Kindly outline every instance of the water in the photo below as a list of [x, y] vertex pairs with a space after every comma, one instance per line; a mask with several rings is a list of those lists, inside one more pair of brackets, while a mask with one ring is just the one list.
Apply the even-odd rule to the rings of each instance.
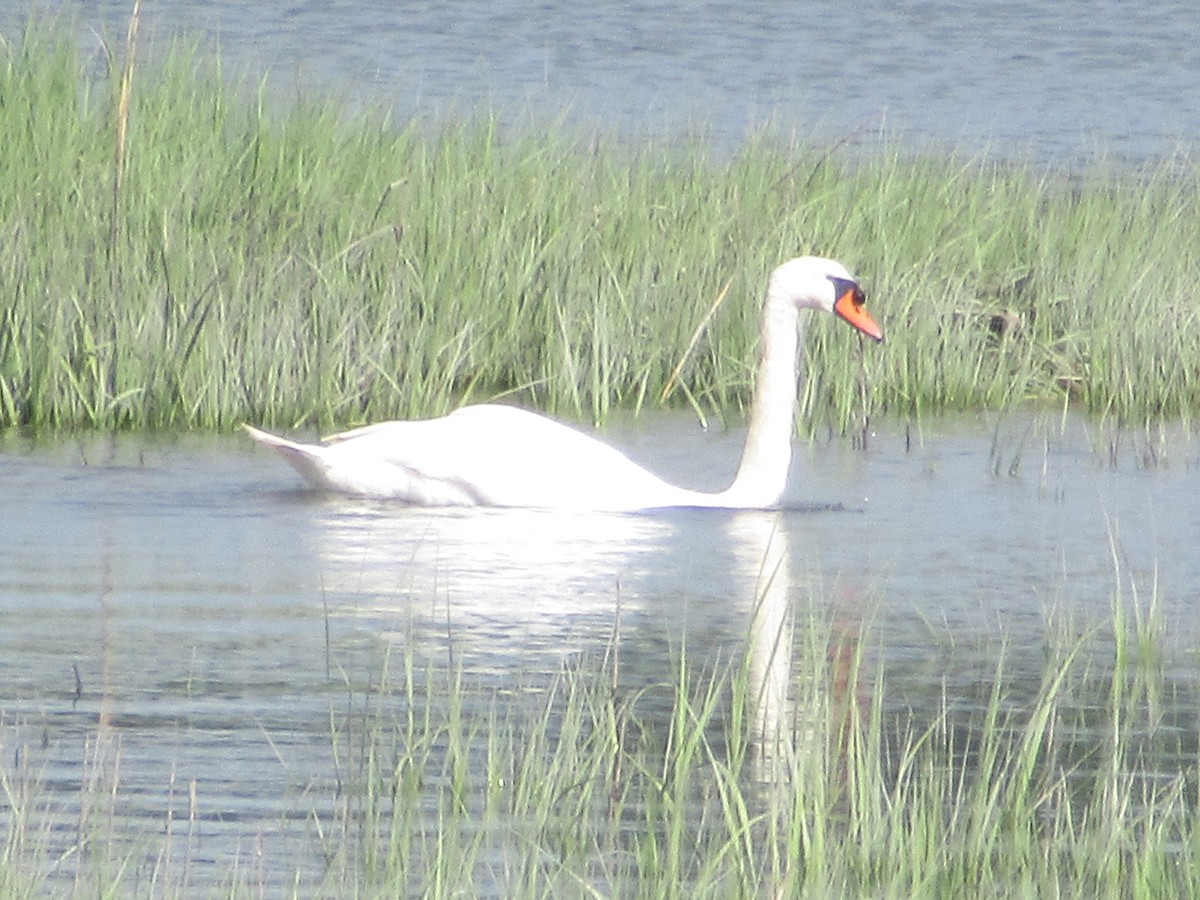
[[[634, 135], [703, 134], [719, 148], [734, 148], [764, 123], [819, 141], [872, 145], [881, 129], [908, 145], [1023, 158], [1069, 166], [1099, 153], [1134, 162], [1170, 155], [1200, 138], [1200, 21], [1189, 4], [1165, 2], [1132, 6], [1112, 0], [1029, 0], [1006, 4], [872, 0], [838, 6], [813, 2], [685, 3], [674, 0], [635, 3], [421, 2], [190, 3], [159, 0], [143, 4], [142, 52], [150, 55], [173, 34], [185, 34], [221, 51], [226, 71], [274, 72], [281, 97], [300, 87], [335, 92], [351, 105], [392, 106], [400, 116], [436, 117], [487, 108], [510, 120], [557, 118]], [[131, 6], [126, 0], [36, 2], [0, 7], [0, 30], [15, 34], [27, 9], [65, 9], [79, 21], [81, 40], [99, 53], [99, 34], [120, 45]]]
[[[791, 716], [792, 660], [769, 649], [790, 610], [802, 634], [808, 609], [849, 637], [866, 633], [870, 668], [886, 670], [888, 716], [933, 717], [946, 706], [971, 712], [986, 701], [1002, 655], [1014, 706], [1037, 692], [1049, 653], [1090, 632], [1097, 673], [1111, 667], [1113, 596], [1128, 613], [1157, 604], [1164, 694], [1158, 719], [1176, 743], [1156, 764], [1170, 774], [1195, 757], [1200, 524], [1193, 491], [1200, 450], [1187, 434], [1131, 434], [1049, 414], [884, 427], [861, 452], [836, 439], [798, 450], [788, 510], [781, 513], [682, 511], [637, 515], [587, 515], [515, 510], [430, 511], [317, 496], [300, 488], [292, 471], [240, 438], [84, 438], [41, 444], [9, 436], [0, 449], [0, 770], [12, 784], [36, 783], [52, 827], [46, 840], [69, 860], [82, 809], [114, 785], [116, 833], [144, 836], [146, 869], [200, 888], [221, 885], [233, 862], [272, 890], [322, 877], [321, 839], [335, 818], [346, 752], [334, 735], [407, 652], [420, 672], [461, 670], [466, 683], [512, 702], [539, 697], [555, 672], [601, 662], [619, 623], [624, 684], [646, 695], [640, 714], [666, 723], [680, 647], [699, 681], [715, 662], [750, 652], [754, 679], [764, 687], [758, 727]], [[735, 467], [741, 433], [702, 433], [688, 419], [671, 416], [615, 431], [615, 439], [648, 464], [686, 484], [716, 488]], [[763, 567], [782, 574], [764, 588]]]

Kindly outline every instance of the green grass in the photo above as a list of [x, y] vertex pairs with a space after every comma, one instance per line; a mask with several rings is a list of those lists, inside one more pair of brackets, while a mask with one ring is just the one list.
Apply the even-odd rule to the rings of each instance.
[[1002, 645], [974, 685], [955, 676], [928, 705], [897, 696], [873, 631], [838, 633], [827, 619], [812, 613], [795, 631], [792, 715], [783, 719], [779, 743], [760, 737], [749, 659], [701, 660], [676, 647], [667, 681], [645, 684], [623, 675], [618, 641], [604, 658], [579, 660], [545, 683], [488, 685], [404, 645], [377, 671], [346, 678], [343, 696], [331, 695], [328, 732], [332, 777], [308, 784], [300, 800], [314, 810], [300, 833], [250, 835], [239, 859], [191, 858], [170, 845], [190, 843], [192, 810], [213, 804], [179, 784], [162, 787], [179, 795], [174, 821], [131, 835], [111, 811], [124, 804], [118, 747], [101, 723], [83, 745], [78, 796], [30, 771], [28, 748], [0, 747], [0, 800], [5, 812], [0, 887], [3, 896], [258, 896], [262, 893], [302, 896], [941, 897], [1185, 897], [1200, 891], [1195, 735], [1187, 736], [1191, 705], [1164, 671], [1157, 596], [1128, 596], [1131, 588], [1114, 592], [1112, 620], [1080, 633], [1071, 621], [1048, 622], [1042, 675], [1010, 672]]
[[[244, 420], [280, 427], [349, 425], [375, 419], [441, 413], [463, 402], [508, 398], [572, 418], [600, 421], [613, 409], [656, 406], [674, 368], [685, 362], [669, 403], [691, 403], [704, 414], [738, 415], [750, 396], [758, 303], [769, 268], [793, 254], [818, 253], [840, 258], [859, 274], [890, 341], [859, 358], [852, 333], [827, 321], [814, 331], [803, 408], [811, 423], [846, 428], [862, 414], [861, 380], [867, 378], [869, 409], [907, 416], [1063, 398], [1122, 421], [1189, 416], [1200, 398], [1200, 355], [1194, 287], [1200, 280], [1200, 177], [1186, 158], [1133, 171], [1097, 167], [1076, 177], [993, 161], [922, 157], [895, 146], [864, 158], [759, 134], [729, 159], [684, 142], [636, 145], [556, 126], [503, 128], [485, 116], [429, 129], [372, 112], [345, 114], [334, 97], [267, 102], [267, 90], [233, 82], [181, 45], [145, 63], [129, 47], [113, 46], [107, 70], [97, 72], [48, 22], [0, 45], [0, 403], [0, 426], [225, 429]], [[691, 338], [726, 284], [730, 292], [691, 351]]]

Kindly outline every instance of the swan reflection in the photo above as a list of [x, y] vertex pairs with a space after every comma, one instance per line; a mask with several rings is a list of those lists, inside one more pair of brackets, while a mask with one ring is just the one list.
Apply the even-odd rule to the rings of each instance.
[[[825, 678], [812, 677], [813, 666], [802, 667], [808, 681], [796, 683], [795, 606], [812, 609], [815, 588], [795, 574], [791, 535], [811, 516], [795, 511], [719, 512], [686, 509], [652, 514], [569, 513], [541, 510], [434, 510], [330, 501], [319, 516], [319, 555], [322, 583], [332, 608], [374, 633], [421, 648], [452, 646], [454, 657], [474, 671], [522, 675], [559, 672], [565, 658], [580, 655], [602, 659], [619, 625], [622, 676], [646, 684], [671, 684], [672, 648], [686, 645], [689, 661], [740, 659], [744, 649], [755, 742], [768, 766], [787, 761], [798, 745], [824, 744]], [[793, 700], [802, 697], [799, 714]]]

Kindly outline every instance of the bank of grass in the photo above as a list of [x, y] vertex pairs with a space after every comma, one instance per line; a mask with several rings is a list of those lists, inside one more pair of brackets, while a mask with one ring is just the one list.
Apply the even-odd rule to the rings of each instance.
[[[844, 429], [860, 416], [864, 374], [872, 410], [911, 415], [1061, 397], [1121, 420], [1190, 415], [1200, 397], [1200, 358], [1195, 291], [1200, 275], [1197, 168], [1182, 158], [1134, 172], [1100, 165], [1074, 177], [995, 161], [921, 156], [886, 147], [864, 156], [758, 133], [732, 157], [714, 156], [687, 141], [635, 145], [554, 125], [502, 128], [485, 116], [431, 127], [393, 121], [381, 112], [345, 113], [335, 97], [280, 102], [277, 93], [233, 84], [183, 46], [145, 63], [116, 39], [107, 62], [81, 55], [53, 24], [35, 22], [24, 35], [4, 37], [0, 54], [0, 426], [223, 429], [245, 420], [281, 427], [349, 425], [386, 417], [437, 414], [465, 402], [506, 397], [572, 418], [602, 421], [611, 409], [655, 407], [679, 362], [681, 376], [666, 402], [736, 416], [750, 396], [759, 297], [771, 265], [800, 252], [835, 256], [858, 272], [890, 340], [859, 358], [850, 330], [822, 321], [809, 342], [811, 377], [803, 395], [808, 421]], [[726, 285], [728, 294], [693, 348], [697, 328]]]
[[101, 738], [85, 742], [78, 799], [29, 773], [36, 749], [8, 746], [0, 759], [0, 801], [4, 808], [0, 890], [6, 896], [293, 896], [948, 897], [1188, 897], [1200, 890], [1195, 735], [1186, 736], [1187, 700], [1170, 696], [1154, 602], [1132, 617], [1118, 596], [1111, 627], [1079, 638], [1072, 628], [1049, 629], [1042, 679], [1010, 675], [1003, 650], [974, 686], [958, 677], [941, 687], [941, 700], [908, 710], [903, 698], [890, 697], [889, 674], [858, 641], [815, 619], [799, 630], [790, 714], [783, 715], [779, 742], [762, 738], [748, 662], [700, 663], [680, 647], [667, 683], [625, 686], [615, 656], [567, 668], [552, 684], [524, 692], [482, 687], [467, 675], [424, 668], [410, 647], [386, 674], [332, 702], [329, 734], [333, 773], [303, 793], [314, 812], [290, 834], [249, 834], [241, 858], [191, 857], [189, 810], [211, 801], [180, 798], [176, 817], [133, 835], [111, 811], [126, 804], [116, 763], [102, 778], [91, 778]]

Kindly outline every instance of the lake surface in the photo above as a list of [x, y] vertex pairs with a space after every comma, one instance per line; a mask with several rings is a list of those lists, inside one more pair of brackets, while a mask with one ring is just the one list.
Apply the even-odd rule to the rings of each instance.
[[[465, 682], [508, 703], [539, 696], [563, 669], [599, 664], [619, 628], [624, 689], [646, 692], [642, 715], [667, 722], [681, 647], [699, 680], [715, 661], [748, 653], [763, 694], [762, 722], [796, 717], [792, 654], [769, 652], [783, 621], [794, 619], [798, 648], [811, 621], [825, 622], [866, 648], [865, 691], [885, 672], [887, 717], [934, 718], [943, 709], [979, 710], [1003, 661], [1011, 704], [1036, 694], [1051, 654], [1084, 634], [1098, 674], [1111, 668], [1113, 610], [1155, 617], [1163, 695], [1155, 726], [1172, 739], [1156, 763], [1166, 774], [1194, 764], [1197, 747], [1200, 511], [1195, 503], [1200, 447], [1189, 433], [1130, 433], [1050, 412], [880, 427], [864, 452], [837, 438], [797, 450], [788, 509], [775, 513], [679, 511], [632, 515], [584, 515], [522, 510], [423, 510], [316, 495], [301, 488], [294, 473], [241, 437], [88, 437], [33, 442], [10, 435], [0, 443], [0, 768], [10, 785], [32, 784], [50, 856], [69, 880], [82, 807], [111, 795], [110, 821], [147, 842], [147, 867], [201, 889], [221, 886], [235, 863], [270, 890], [321, 881], [321, 835], [335, 817], [341, 765], [337, 725], [405, 658], [418, 673], [459, 672]], [[714, 489], [728, 478], [740, 452], [741, 431], [704, 432], [687, 417], [663, 416], [615, 428], [608, 435], [643, 462], [685, 484]]]
[[[492, 108], [504, 120], [564, 121], [636, 135], [700, 133], [722, 149], [734, 148], [764, 124], [817, 141], [872, 146], [883, 130], [906, 145], [1010, 156], [1069, 166], [1100, 153], [1131, 162], [1166, 156], [1200, 139], [1200, 20], [1191, 4], [1172, 2], [1131, 5], [1113, 0], [1033, 0], [1004, 4], [870, 0], [840, 6], [815, 2], [697, 3], [663, 0], [634, 3], [426, 2], [186, 2], [157, 0], [142, 5], [141, 53], [151, 55], [180, 33], [221, 54], [226, 72], [276, 73], [277, 96], [287, 97], [300, 88], [335, 92], [349, 104], [392, 107], [400, 117], [436, 118]], [[28, 10], [64, 10], [78, 21], [82, 44], [99, 53], [101, 34], [116, 46], [123, 41], [131, 4], [125, 0], [37, 0], [0, 5], [0, 28], [11, 40]]]

